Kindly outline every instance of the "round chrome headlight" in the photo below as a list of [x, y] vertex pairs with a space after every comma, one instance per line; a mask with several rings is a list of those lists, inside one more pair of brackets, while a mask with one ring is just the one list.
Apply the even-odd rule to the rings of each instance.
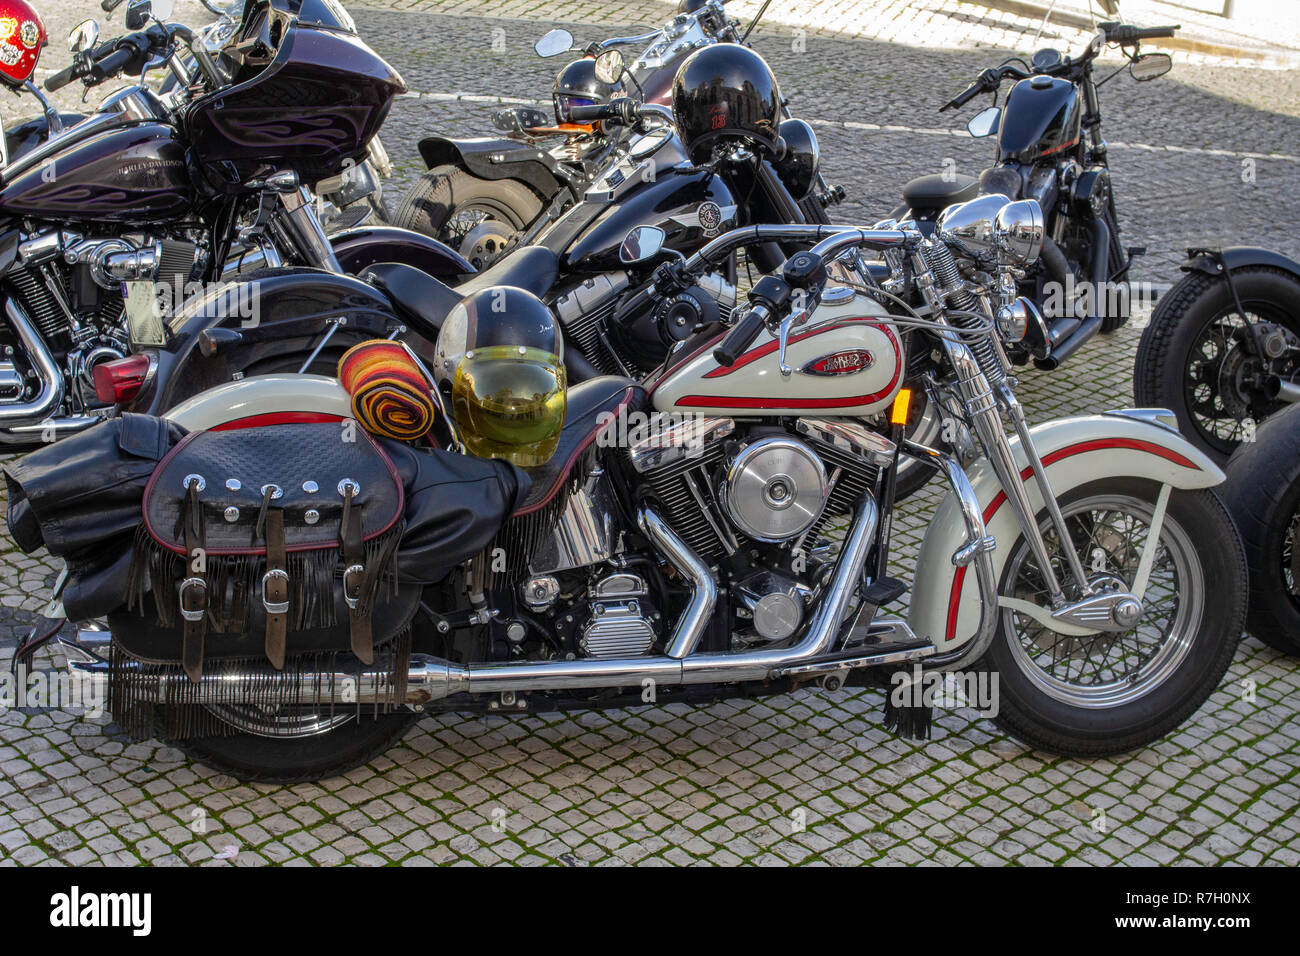
[[1038, 259], [1042, 246], [1044, 234], [1044, 219], [1041, 207], [1036, 200], [1027, 199], [1009, 202], [997, 213], [994, 223], [994, 232], [996, 245], [1020, 265], [1029, 265]]
[[999, 194], [991, 194], [978, 197], [972, 200], [950, 206], [941, 213], [936, 222], [937, 231], [940, 238], [968, 256], [984, 260], [995, 257], [999, 250], [994, 224], [999, 212], [1008, 201], [1006, 197]]

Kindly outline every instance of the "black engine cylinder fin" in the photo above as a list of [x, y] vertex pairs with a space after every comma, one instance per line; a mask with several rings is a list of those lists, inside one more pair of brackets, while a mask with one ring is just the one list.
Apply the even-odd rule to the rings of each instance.
[[828, 528], [839, 523], [843, 516], [851, 513], [854, 507], [863, 496], [874, 492], [878, 477], [878, 468], [826, 444], [814, 441], [813, 446], [823, 462], [828, 474], [834, 477], [834, 483], [822, 514], [811, 530], [803, 537], [810, 542], [825, 534]]
[[603, 374], [622, 374], [600, 334], [601, 325], [613, 314], [617, 304], [615, 300], [563, 323], [563, 328], [566, 338], [566, 344], [576, 345], [580, 352]]
[[[710, 521], [710, 515], [706, 509], [716, 509], [711, 483], [712, 468], [723, 455], [723, 444], [716, 442], [704, 448], [699, 456], [660, 468], [646, 474], [645, 478], [658, 500], [664, 512], [662, 516], [682, 539], [700, 556], [710, 560], [722, 559], [727, 549]], [[726, 521], [725, 517], [713, 510], [714, 521]], [[696, 497], [696, 491], [704, 498], [703, 507]]]
[[50, 340], [68, 330], [67, 318], [55, 297], [48, 289], [42, 277], [29, 268], [18, 268], [10, 271], [7, 276], [17, 290], [22, 306], [45, 339]]
[[[941, 242], [935, 242], [926, 247], [925, 254], [940, 288], [956, 290], [947, 296], [947, 301], [954, 309], [970, 312], [978, 310], [978, 304], [974, 296], [962, 288], [963, 279], [951, 251]], [[968, 345], [992, 387], [997, 387], [1005, 381], [1005, 373], [992, 342], [991, 333], [966, 341]], [[979, 321], [968, 315], [953, 315], [952, 322], [959, 327], [971, 330], [980, 326]]]

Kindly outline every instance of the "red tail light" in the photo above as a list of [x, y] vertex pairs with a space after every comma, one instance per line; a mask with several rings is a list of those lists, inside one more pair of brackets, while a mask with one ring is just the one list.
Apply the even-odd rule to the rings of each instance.
[[151, 358], [145, 354], [138, 354], [99, 364], [93, 370], [93, 378], [96, 396], [104, 404], [121, 404], [129, 401], [137, 395], [147, 380], [151, 364]]

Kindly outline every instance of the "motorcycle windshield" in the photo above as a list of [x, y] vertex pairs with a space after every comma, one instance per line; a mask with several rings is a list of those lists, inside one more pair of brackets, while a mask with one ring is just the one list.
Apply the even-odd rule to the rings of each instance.
[[284, 0], [260, 2], [225, 49], [233, 62], [240, 63], [231, 84], [194, 102], [186, 114], [187, 129], [199, 167], [208, 186], [218, 192], [237, 192], [267, 169], [294, 170], [302, 182], [313, 183], [339, 174], [351, 163], [360, 161], [389, 111], [393, 99], [406, 88], [398, 72], [352, 32], [312, 25], [286, 11]]

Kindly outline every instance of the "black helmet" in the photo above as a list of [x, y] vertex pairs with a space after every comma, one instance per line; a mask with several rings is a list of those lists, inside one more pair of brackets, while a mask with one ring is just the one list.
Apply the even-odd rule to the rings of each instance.
[[819, 145], [813, 128], [804, 120], [791, 118], [782, 122], [779, 127], [781, 141], [775, 163], [775, 167], [781, 180], [796, 201], [802, 201], [812, 192], [819, 169]]
[[672, 105], [683, 142], [693, 162], [706, 162], [721, 142], [741, 140], [769, 154], [776, 152], [781, 104], [779, 88], [773, 73], [761, 56], [747, 48], [736, 44], [714, 44], [696, 51], [682, 63], [674, 78]]
[[493, 286], [472, 294], [456, 305], [443, 322], [436, 344], [434, 374], [440, 385], [451, 393], [451, 412], [468, 452], [481, 457], [501, 457], [525, 468], [544, 464], [555, 451], [566, 414], [566, 385], [562, 334], [552, 313], [536, 295], [517, 287]]
[[553, 100], [557, 123], [563, 124], [568, 123], [568, 108], [572, 106], [600, 105], [608, 102], [619, 88], [618, 84], [605, 83], [596, 77], [595, 70], [595, 60], [589, 56], [569, 63], [559, 71], [553, 85]]

